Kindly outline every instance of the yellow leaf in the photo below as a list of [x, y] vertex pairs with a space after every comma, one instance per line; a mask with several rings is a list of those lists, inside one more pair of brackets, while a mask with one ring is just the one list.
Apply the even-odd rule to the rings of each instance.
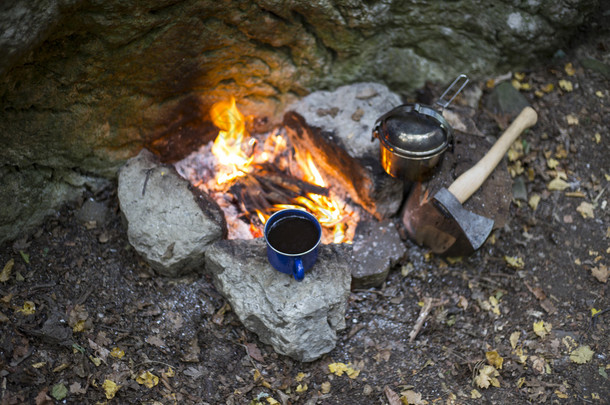
[[301, 393], [307, 391], [308, 387], [307, 384], [300, 384], [296, 387], [295, 391], [298, 393]]
[[572, 82], [565, 80], [559, 80], [559, 87], [563, 90], [567, 92], [569, 92], [573, 91], [573, 86]]
[[518, 357], [521, 364], [525, 364], [529, 356], [525, 354], [524, 353], [522, 347], [519, 347], [515, 349], [515, 353]]
[[545, 95], [544, 94], [542, 91], [538, 90], [537, 89], [534, 93], [536, 97], [541, 98]]
[[516, 345], [520, 337], [520, 332], [518, 331], [516, 331], [511, 334], [509, 339], [510, 341], [511, 346], [514, 350], [516, 347]]
[[526, 380], [525, 381], [525, 377], [521, 377], [518, 381], [517, 384], [517, 388], [521, 388], [524, 384]]
[[500, 375], [494, 367], [489, 365], [486, 365], [479, 369], [479, 374], [475, 378], [475, 382], [479, 388], [483, 388], [485, 389], [492, 385], [496, 387], [500, 387], [500, 384], [496, 377]]
[[115, 347], [111, 350], [110, 354], [112, 357], [120, 359], [124, 357], [125, 356], [125, 352], [121, 349], [119, 347]]
[[85, 320], [78, 320], [74, 326], [73, 328], [73, 332], [83, 332], [85, 329]]
[[595, 400], [599, 400], [600, 398], [599, 394], [595, 393], [592, 393], [591, 396], [591, 398]]
[[487, 351], [486, 353], [486, 357], [489, 364], [493, 366], [497, 369], [502, 369], [503, 362], [503, 358], [498, 354], [498, 352], [494, 350], [495, 351]]
[[596, 315], [598, 313], [602, 311], [595, 308], [591, 308], [591, 315], [592, 317]]
[[533, 327], [534, 333], [538, 336], [542, 338], [544, 338], [552, 329], [552, 324], [550, 323], [545, 322], [541, 320], [542, 321], [536, 322], [534, 322]]
[[536, 211], [541, 199], [541, 196], [537, 194], [532, 194], [529, 199], [528, 204], [533, 211]]
[[549, 93], [553, 91], [554, 89], [554, 84], [550, 83], [542, 87], [542, 91], [546, 93]]
[[278, 401], [271, 397], [267, 397], [266, 399], [269, 404], [271, 405], [275, 405], [280, 404]]
[[548, 158], [547, 161], [547, 165], [550, 169], [554, 169], [559, 165], [559, 161], [555, 159], [551, 158]]
[[573, 63], [567, 63], [564, 68], [566, 73], [570, 76], [572, 76], [575, 74], [575, 70], [572, 64]]
[[570, 360], [575, 363], [582, 364], [589, 362], [591, 360], [594, 353], [587, 344], [579, 347], [570, 353]]
[[521, 88], [521, 84], [518, 80], [514, 79], [510, 81], [512, 85], [516, 90], [520, 90]]
[[490, 89], [491, 89], [495, 87], [495, 81], [494, 79], [490, 79], [486, 81], [486, 87]]
[[22, 308], [17, 309], [17, 312], [21, 312], [25, 315], [30, 315], [34, 314], [36, 310], [35, 303], [31, 301], [25, 301]]
[[14, 265], [14, 259], [10, 259], [5, 265], [3, 268], [2, 272], [0, 274], [0, 282], [6, 282], [10, 279], [10, 275], [13, 267]]
[[102, 385], [103, 390], [104, 389], [106, 397], [108, 400], [112, 399], [120, 388], [121, 387], [111, 380], [106, 379]]
[[569, 396], [566, 394], [558, 390], [557, 391], [556, 389], [554, 393], [558, 396], [556, 397], [563, 399], [567, 399]]
[[472, 389], [471, 392], [471, 399], [478, 399], [482, 397], [482, 395], [478, 390], [474, 389]]
[[570, 184], [558, 177], [550, 181], [547, 185], [547, 189], [551, 191], [562, 191], [570, 187]]
[[332, 363], [328, 365], [328, 367], [330, 372], [338, 376], [341, 376], [347, 370], [347, 366], [343, 363]]
[[32, 367], [36, 369], [43, 367], [46, 363], [47, 362], [40, 362], [32, 364]]
[[91, 355], [89, 355], [89, 359], [93, 362], [96, 367], [99, 367], [101, 365], [102, 361], [99, 357], [95, 357]]
[[159, 378], [155, 375], [148, 371], [143, 371], [145, 372], [140, 373], [136, 379], [136, 382], [149, 388], [152, 388], [158, 384], [159, 380]]
[[595, 218], [594, 211], [594, 207], [591, 203], [583, 201], [577, 208], [576, 210], [581, 214], [583, 218], [587, 219], [588, 218]]
[[525, 74], [521, 72], [516, 72], [514, 75], [514, 76], [517, 80], [521, 81], [525, 78]]
[[518, 257], [516, 257], [504, 256], [504, 259], [509, 266], [516, 269], [523, 269], [524, 267], [524, 262], [522, 258]]
[[595, 94], [597, 97], [602, 98], [604, 97], [604, 94], [600, 91], [596, 91]]
[[490, 296], [489, 299], [490, 304], [492, 313], [499, 316], [501, 313], [499, 307], [499, 303], [496, 297], [494, 296]]
[[301, 382], [306, 376], [304, 373], [300, 372], [299, 372], [295, 378], [295, 379], [297, 382]]
[[568, 114], [567, 116], [566, 114], [566, 120], [569, 126], [570, 125], [577, 125], [579, 124], [579, 120], [578, 117], [572, 114]]
[[331, 388], [331, 383], [327, 381], [321, 384], [321, 390], [322, 394], [327, 394], [330, 392]]
[[523, 90], [531, 90], [531, 85], [528, 83], [521, 83], [520, 89]]
[[594, 138], [596, 143], [599, 144], [601, 143], [601, 135], [598, 131], [596, 134], [595, 132]]
[[175, 376], [175, 372], [172, 367], [168, 367], [168, 368], [167, 372], [162, 372], [162, 376], [169, 378], [171, 378]]

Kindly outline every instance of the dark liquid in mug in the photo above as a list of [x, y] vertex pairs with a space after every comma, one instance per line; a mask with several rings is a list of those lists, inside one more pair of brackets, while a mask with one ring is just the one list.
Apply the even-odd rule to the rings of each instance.
[[319, 238], [318, 230], [316, 224], [309, 220], [301, 217], [293, 216], [289, 216], [280, 219], [272, 225], [267, 235], [267, 240], [273, 248], [282, 253], [289, 254], [297, 254], [307, 252], [315, 246]]

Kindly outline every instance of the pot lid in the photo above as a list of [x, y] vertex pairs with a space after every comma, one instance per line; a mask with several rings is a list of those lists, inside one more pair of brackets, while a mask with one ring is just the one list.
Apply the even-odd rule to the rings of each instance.
[[445, 150], [452, 141], [452, 132], [451, 128], [442, 115], [432, 108], [418, 104], [412, 105], [403, 105], [395, 108], [378, 119], [378, 123], [375, 129], [376, 134], [383, 146], [396, 154], [408, 157], [425, 157], [437, 154]]

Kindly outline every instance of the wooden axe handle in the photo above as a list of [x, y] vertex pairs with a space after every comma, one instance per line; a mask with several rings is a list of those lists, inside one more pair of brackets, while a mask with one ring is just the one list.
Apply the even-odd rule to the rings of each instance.
[[448, 189], [462, 204], [476, 192], [487, 178], [493, 171], [513, 143], [524, 130], [534, 125], [537, 121], [537, 113], [532, 107], [525, 107], [486, 154], [471, 168], [458, 177], [448, 188]]

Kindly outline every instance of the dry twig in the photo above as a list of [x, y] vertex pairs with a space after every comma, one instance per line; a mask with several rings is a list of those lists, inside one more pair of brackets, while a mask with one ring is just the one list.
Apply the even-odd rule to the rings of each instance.
[[424, 305], [421, 310], [417, 320], [412, 330], [409, 335], [409, 342], [413, 342], [421, 330], [426, 319], [430, 313], [433, 308], [447, 304], [447, 300], [443, 299], [439, 299], [427, 297], [423, 298]]

